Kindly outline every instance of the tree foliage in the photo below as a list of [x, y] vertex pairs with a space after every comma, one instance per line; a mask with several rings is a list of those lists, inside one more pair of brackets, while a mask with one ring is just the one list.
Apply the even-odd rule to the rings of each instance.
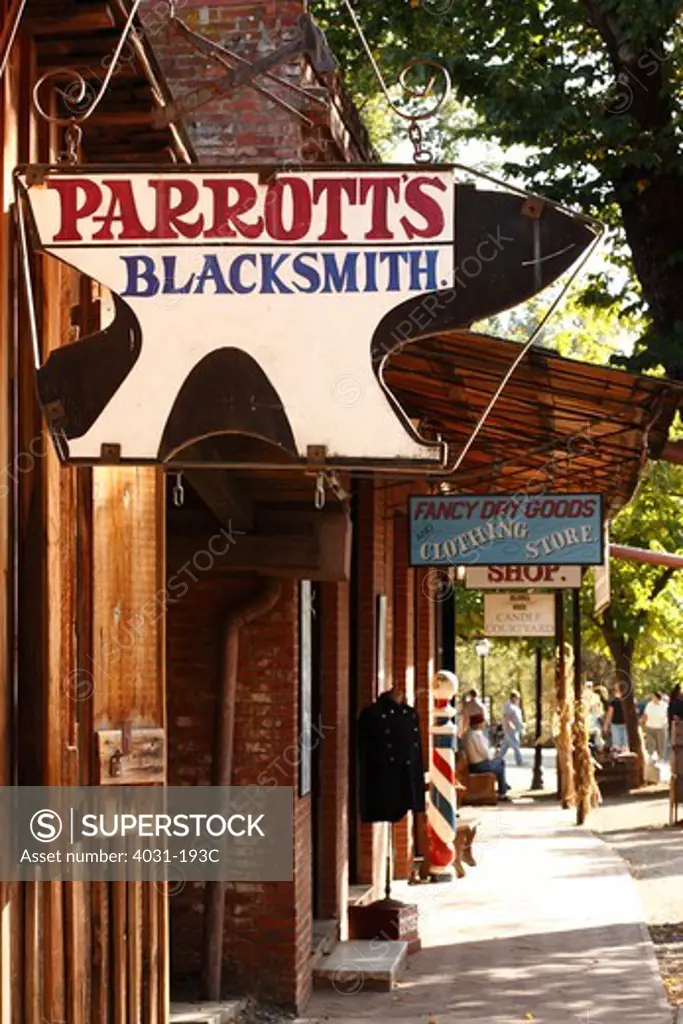
[[[679, 682], [683, 619], [683, 575], [670, 569], [620, 560], [612, 560], [612, 606], [598, 618], [592, 614], [593, 593], [590, 584], [584, 589], [584, 606], [588, 645], [596, 652], [609, 655], [622, 676], [640, 691]], [[615, 519], [611, 529], [612, 543], [649, 550], [683, 553], [683, 467], [658, 462], [649, 464], [642, 477], [636, 497]]]
[[[616, 288], [605, 273], [593, 276], [589, 298], [597, 304], [619, 303], [621, 310], [640, 302], [648, 319], [630, 362], [640, 368], [663, 366], [671, 376], [683, 377], [683, 206], [681, 138], [683, 51], [679, 45], [681, 3], [670, 0], [446, 0], [375, 0], [370, 4], [356, 5], [369, 41], [388, 81], [394, 81], [407, 62], [419, 56], [444, 62], [452, 76], [458, 105], [450, 104], [436, 128], [442, 155], [469, 138], [491, 140], [508, 152], [523, 146], [524, 160], [507, 160], [505, 171], [532, 188], [601, 218], [612, 229], [612, 257], [631, 274], [622, 276]], [[379, 87], [342, 0], [319, 0], [315, 6], [361, 106], [377, 97]]]

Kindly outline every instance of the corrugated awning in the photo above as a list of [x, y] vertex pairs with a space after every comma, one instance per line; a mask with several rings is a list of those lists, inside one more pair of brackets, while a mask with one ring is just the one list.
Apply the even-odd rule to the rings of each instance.
[[[511, 379], [458, 472], [448, 480], [459, 492], [578, 491], [603, 493], [611, 516], [630, 499], [635, 489], [644, 459], [660, 456], [673, 417], [683, 398], [683, 387], [673, 382], [567, 359], [547, 349], [534, 348]], [[448, 442], [453, 460], [463, 448], [520, 348], [517, 343], [463, 330], [415, 342], [389, 358], [384, 380], [412, 419], [419, 421], [422, 434], [438, 433]]]

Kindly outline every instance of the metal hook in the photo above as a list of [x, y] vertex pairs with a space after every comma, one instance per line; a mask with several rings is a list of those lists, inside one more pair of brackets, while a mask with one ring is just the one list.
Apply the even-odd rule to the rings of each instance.
[[176, 475], [176, 482], [173, 491], [173, 501], [175, 506], [179, 508], [184, 505], [185, 493], [182, 481], [184, 476], [181, 472]]
[[314, 505], [316, 510], [320, 511], [325, 508], [326, 500], [325, 484], [326, 480], [324, 472], [317, 473], [316, 484], [316, 488], [314, 500]]
[[67, 126], [65, 133], [65, 143], [64, 162], [71, 164], [77, 164], [79, 148], [81, 144], [83, 136], [83, 132], [79, 125], [72, 123]]

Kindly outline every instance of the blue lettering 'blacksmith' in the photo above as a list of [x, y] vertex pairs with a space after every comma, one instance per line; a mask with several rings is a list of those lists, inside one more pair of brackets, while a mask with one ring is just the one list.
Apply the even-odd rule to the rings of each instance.
[[269, 252], [229, 254], [206, 253], [201, 255], [176, 256], [124, 255], [120, 257], [126, 268], [126, 285], [121, 294], [126, 297], [151, 298], [159, 294], [172, 295], [201, 294], [216, 295], [285, 294], [324, 294], [433, 291], [438, 288], [438, 250], [393, 250], [339, 253], [315, 251], [276, 253]]

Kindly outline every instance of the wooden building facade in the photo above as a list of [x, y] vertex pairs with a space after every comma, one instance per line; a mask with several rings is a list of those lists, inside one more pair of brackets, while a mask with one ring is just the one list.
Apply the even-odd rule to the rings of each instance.
[[[2, 157], [2, 204], [0, 274], [0, 440], [3, 496], [0, 505], [0, 644], [2, 780], [5, 785], [98, 785], [104, 768], [97, 759], [97, 733], [110, 728], [166, 727], [164, 620], [146, 610], [164, 584], [164, 475], [157, 469], [77, 469], [61, 466], [47, 434], [36, 401], [34, 355], [13, 210], [13, 168], [22, 163], [54, 163], [64, 158], [64, 131], [38, 116], [31, 96], [41, 75], [76, 66], [83, 72], [87, 96], [92, 98], [106, 75], [107, 62], [126, 22], [127, 4], [8, 2], [3, 4]], [[164, 885], [30, 883], [3, 887], [0, 969], [0, 1019], [3, 1023], [164, 1021], [168, 999], [168, 900]], [[169, 99], [151, 50], [140, 35], [83, 138], [78, 158], [86, 162], [173, 161], [189, 158], [187, 146], [177, 133], [121, 122], [116, 113], [124, 105], [151, 111]], [[37, 309], [43, 361], [50, 351], [97, 328], [103, 315], [103, 295], [58, 261], [38, 259], [34, 268], [41, 298]], [[53, 113], [65, 113], [55, 86], [69, 87], [67, 74], [45, 81], [39, 100]]]
[[[245, 784], [294, 787], [294, 882], [226, 885], [219, 931], [209, 929], [207, 894], [201, 886], [49, 883], [3, 886], [0, 922], [0, 1024], [166, 1024], [170, 997], [202, 996], [218, 959], [223, 993], [245, 993], [301, 1010], [312, 988], [312, 952], [322, 921], [343, 941], [350, 901], [383, 885], [385, 830], [360, 824], [355, 791], [355, 723], [359, 711], [398, 678], [421, 715], [425, 747], [429, 748], [430, 681], [439, 663], [440, 577], [408, 566], [407, 498], [426, 489], [420, 480], [340, 476], [321, 511], [314, 507], [316, 472], [200, 469], [184, 472], [182, 502], [174, 474], [155, 468], [61, 466], [46, 433], [35, 395], [35, 365], [13, 213], [13, 168], [24, 163], [53, 163], [64, 157], [64, 131], [36, 115], [32, 87], [45, 73], [75, 66], [93, 98], [102, 83], [129, 13], [131, 0], [4, 0], [2, 107], [2, 218], [0, 226], [0, 776], [3, 785], [99, 785], [107, 779], [97, 740], [102, 731], [159, 730], [167, 751], [164, 781], [173, 785]], [[99, 108], [84, 124], [78, 162], [119, 164], [184, 162], [291, 164], [373, 160], [367, 136], [337, 81], [328, 94], [305, 58], [292, 61], [283, 72], [311, 94], [303, 122], [250, 89], [224, 96], [168, 128], [156, 127], [155, 112], [205, 79], [207, 65], [163, 24], [166, 5], [150, 1]], [[660, 450], [677, 397], [665, 384], [578, 364], [538, 350], [519, 373], [462, 469], [458, 484], [464, 491], [515, 491], [527, 487], [603, 491], [615, 509], [632, 495], [644, 457]], [[410, 346], [391, 362], [387, 378], [414, 422], [427, 421], [459, 450], [516, 352], [516, 346], [463, 331]], [[40, 363], [53, 350], [97, 328], [107, 316], [107, 296], [59, 262], [44, 257], [32, 267], [39, 285]], [[215, 40], [254, 53], [291, 35], [305, 2], [191, 0], [179, 5], [188, 24]], [[397, 828], [397, 875], [407, 877], [414, 848], [411, 821]], [[240, 457], [257, 464], [267, 453], [251, 438], [235, 441]], [[42, 106], [64, 112], [54, 78], [41, 87]], [[306, 751], [301, 742], [304, 705], [314, 725]], [[226, 713], [232, 723], [230, 750], [220, 741]], [[236, 536], [216, 553], [212, 538]]]

